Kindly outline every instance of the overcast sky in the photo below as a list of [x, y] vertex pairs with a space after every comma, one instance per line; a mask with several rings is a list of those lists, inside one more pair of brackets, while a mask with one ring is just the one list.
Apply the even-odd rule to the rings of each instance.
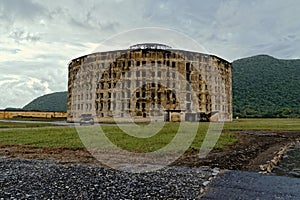
[[194, 40], [209, 52], [230, 61], [240, 58], [261, 54], [268, 54], [278, 58], [299, 58], [300, 52], [300, 0], [253, 0], [249, 1], [239, 0], [140, 0], [57, 0], [0, 0], [0, 109], [8, 107], [22, 107], [33, 99], [41, 95], [57, 91], [67, 91], [67, 66], [69, 61], [75, 57], [89, 53], [96, 49], [103, 41], [117, 34], [131, 30], [146, 27], [157, 27], [176, 31]]

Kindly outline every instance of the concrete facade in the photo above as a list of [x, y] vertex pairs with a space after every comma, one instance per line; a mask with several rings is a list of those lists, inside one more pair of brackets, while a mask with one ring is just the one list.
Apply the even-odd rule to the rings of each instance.
[[3, 119], [23, 118], [47, 118], [51, 119], [52, 118], [66, 118], [68, 113], [64, 112], [44, 111], [34, 111], [16, 110], [11, 111], [9, 110], [0, 110], [0, 118]]
[[68, 88], [68, 108], [67, 121], [72, 122], [79, 121], [82, 114], [92, 114], [96, 121], [102, 121], [127, 120], [131, 118], [138, 121], [146, 121], [151, 119], [169, 121], [232, 121], [232, 84], [231, 73], [232, 67], [230, 63], [216, 56], [193, 52], [175, 49], [165, 45], [159, 44], [139, 44], [130, 47], [129, 49], [95, 53], [84, 56], [74, 59], [69, 63]]

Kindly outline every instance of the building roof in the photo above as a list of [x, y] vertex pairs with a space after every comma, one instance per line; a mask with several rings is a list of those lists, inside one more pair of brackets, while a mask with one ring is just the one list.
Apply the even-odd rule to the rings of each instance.
[[164, 44], [154, 43], [142, 43], [140, 44], [136, 44], [129, 47], [129, 49], [133, 50], [136, 49], [165, 49], [163, 50], [167, 49], [169, 49], [173, 48]]

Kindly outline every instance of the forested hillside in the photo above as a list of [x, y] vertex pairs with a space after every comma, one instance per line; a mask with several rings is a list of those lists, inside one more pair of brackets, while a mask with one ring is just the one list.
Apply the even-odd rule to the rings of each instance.
[[300, 117], [300, 60], [284, 60], [276, 59], [272, 57], [263, 55], [237, 60], [233, 62], [233, 108], [234, 116], [245, 117]]
[[67, 92], [57, 92], [49, 94], [37, 98], [35, 99], [31, 102], [23, 107], [24, 110], [29, 110], [48, 111], [66, 111], [67, 109]]

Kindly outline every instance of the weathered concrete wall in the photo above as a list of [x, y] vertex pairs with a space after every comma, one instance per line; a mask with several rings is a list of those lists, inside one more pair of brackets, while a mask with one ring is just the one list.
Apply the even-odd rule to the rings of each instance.
[[[69, 65], [68, 93], [68, 121], [78, 121], [81, 114], [90, 113], [94, 115], [97, 120], [108, 120], [127, 118], [130, 116], [137, 119], [144, 118], [157, 117], [161, 116], [165, 119], [178, 121], [178, 115], [181, 121], [198, 121], [205, 118], [217, 121], [232, 121], [232, 96], [231, 63], [217, 57], [199, 53], [178, 50], [154, 49], [131, 49], [125, 50], [97, 53], [92, 54], [72, 60]], [[171, 115], [175, 112], [179, 114]]]
[[65, 112], [56, 112], [34, 111], [12, 111], [0, 110], [0, 118], [5, 119], [11, 119], [17, 117], [24, 117], [41, 118], [65, 118], [67, 117], [67, 113]]

